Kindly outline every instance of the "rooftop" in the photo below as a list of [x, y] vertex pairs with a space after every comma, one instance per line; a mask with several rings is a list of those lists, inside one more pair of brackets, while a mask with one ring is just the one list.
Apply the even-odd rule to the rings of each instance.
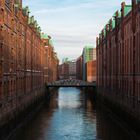
[[[102, 34], [105, 38], [106, 36], [107, 29], [109, 32], [111, 26], [111, 29], [113, 29], [117, 26], [116, 25], [115, 19], [116, 17], [121, 19], [121, 11], [123, 10], [118, 10], [120, 11], [116, 11], [105, 26], [102, 30], [99, 35], [99, 38], [102, 38]], [[132, 5], [126, 5], [124, 1], [122, 4], [124, 4], [124, 16], [126, 16], [130, 13], [132, 9]]]
[[46, 34], [42, 33], [41, 35], [41, 39], [49, 39], [49, 36]]
[[95, 47], [92, 45], [87, 45], [83, 48], [86, 49], [93, 49]]

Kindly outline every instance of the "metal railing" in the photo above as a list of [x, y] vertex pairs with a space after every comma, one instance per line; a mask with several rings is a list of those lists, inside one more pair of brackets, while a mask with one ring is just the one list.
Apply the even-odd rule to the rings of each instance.
[[49, 87], [50, 86], [75, 86], [77, 87], [80, 86], [78, 87], [83, 86], [94, 86], [97, 84], [95, 83], [91, 83], [86, 81], [71, 79], [66, 79], [68, 80], [63, 80], [55, 81], [47, 84], [45, 85]]

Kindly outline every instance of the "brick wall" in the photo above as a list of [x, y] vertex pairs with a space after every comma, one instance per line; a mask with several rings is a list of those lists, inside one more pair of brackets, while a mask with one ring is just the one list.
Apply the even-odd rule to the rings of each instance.
[[[43, 95], [44, 85], [44, 65], [46, 61], [45, 48], [42, 40], [40, 36], [40, 32], [35, 24], [35, 20], [31, 22], [27, 8], [25, 9], [22, 8], [22, 0], [17, 8], [15, 5], [14, 0], [11, 0], [11, 3], [9, 4], [4, 0], [0, 0], [0, 113], [0, 122], [7, 115], [14, 112], [16, 110], [21, 110], [27, 105], [38, 98]], [[56, 67], [55, 70], [55, 77], [51, 80], [56, 80]], [[54, 64], [50, 66], [52, 70], [52, 67]], [[52, 75], [48, 75], [52, 78]], [[52, 63], [52, 61], [49, 62]]]
[[[115, 21], [116, 23], [115, 28], [112, 29], [112, 18], [110, 21], [108, 25], [106, 25], [106, 37], [103, 31], [102, 33], [101, 33], [99, 38], [97, 38], [97, 83], [98, 89], [102, 89], [106, 90], [106, 96], [111, 96], [108, 98], [114, 98], [114, 101], [118, 102], [124, 106], [128, 109], [135, 112], [140, 113], [138, 109], [140, 105], [140, 23], [140, 15], [139, 10], [140, 4], [134, 4], [132, 5], [132, 9], [128, 14], [124, 16], [124, 13], [125, 3], [122, 3], [121, 16], [119, 19], [118, 14], [118, 10], [115, 15], [116, 17]], [[109, 94], [110, 92], [115, 94]]]
[[88, 61], [86, 64], [86, 80], [89, 82], [95, 82], [96, 80], [96, 60], [92, 61]]

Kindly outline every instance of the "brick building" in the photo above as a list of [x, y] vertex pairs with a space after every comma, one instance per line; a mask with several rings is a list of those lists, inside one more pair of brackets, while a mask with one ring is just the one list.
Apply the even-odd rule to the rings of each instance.
[[86, 81], [91, 82], [96, 82], [96, 60], [92, 61], [94, 60], [90, 61], [89, 60], [86, 64]]
[[62, 63], [63, 64], [59, 65], [59, 79], [76, 79], [76, 60], [71, 60], [71, 61], [67, 59], [69, 58], [64, 58], [62, 61]]
[[[29, 17], [29, 11], [28, 7], [22, 8], [22, 0], [0, 0], [0, 113], [0, 124], [3, 124], [14, 116], [14, 112], [18, 113], [17, 110], [20, 111], [24, 110], [30, 104], [34, 102], [40, 98], [43, 94], [44, 88], [44, 65], [46, 61], [46, 56], [45, 52], [46, 50], [44, 46], [43, 42], [40, 36], [41, 29], [38, 25], [36, 20], [34, 20], [34, 16]], [[51, 80], [55, 80], [57, 76], [56, 60], [56, 53], [55, 55], [52, 48], [51, 54], [52, 54], [50, 62], [51, 64], [51, 70], [53, 69], [53, 65], [55, 65], [55, 70], [53, 71], [54, 75]], [[53, 75], [48, 75], [51, 76]]]
[[76, 61], [76, 79], [82, 80], [82, 66], [83, 64], [82, 60], [82, 56], [80, 56]]
[[59, 66], [59, 79], [69, 79], [69, 64], [65, 62], [66, 63], [64, 63], [60, 65]]
[[96, 48], [93, 48], [93, 46], [87, 46], [83, 48], [83, 50], [82, 54], [78, 59], [77, 57], [76, 64], [76, 78], [82, 80], [88, 81], [91, 82], [95, 82], [96, 80]]
[[69, 68], [69, 79], [76, 79], [76, 60], [72, 60], [68, 62]]
[[82, 59], [83, 64], [82, 69], [83, 74], [82, 75], [83, 80], [86, 80], [86, 64], [87, 62], [92, 60], [96, 60], [96, 48], [93, 48], [93, 46], [89, 45], [83, 48]]
[[[139, 105], [140, 97], [140, 42], [140, 2], [137, 0], [132, 0], [132, 5], [126, 5], [125, 2], [122, 3], [121, 10], [116, 12], [110, 20], [102, 31], [97, 39], [97, 83], [98, 89], [99, 91], [104, 90], [104, 92], [101, 92], [103, 95], [112, 99], [112, 101], [115, 96], [115, 101], [131, 113], [136, 117], [136, 116], [140, 115], [140, 109], [139, 111], [140, 103]], [[111, 92], [113, 94], [108, 94]]]
[[54, 81], [58, 79], [58, 69], [59, 61], [57, 55], [54, 51], [54, 48], [52, 42], [51, 37], [46, 34], [42, 33], [41, 37], [43, 41], [43, 43], [45, 47], [45, 54], [44, 59], [45, 57], [44, 68], [44, 77], [45, 79], [44, 78], [45, 83]]

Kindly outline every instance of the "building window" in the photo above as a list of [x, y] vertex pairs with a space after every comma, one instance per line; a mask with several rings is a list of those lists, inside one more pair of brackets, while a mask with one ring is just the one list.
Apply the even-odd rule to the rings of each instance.
[[12, 5], [12, 0], [5, 0], [5, 3], [7, 7], [11, 9]]
[[4, 11], [1, 7], [0, 12], [0, 21], [2, 21], [3, 23], [4, 19]]

